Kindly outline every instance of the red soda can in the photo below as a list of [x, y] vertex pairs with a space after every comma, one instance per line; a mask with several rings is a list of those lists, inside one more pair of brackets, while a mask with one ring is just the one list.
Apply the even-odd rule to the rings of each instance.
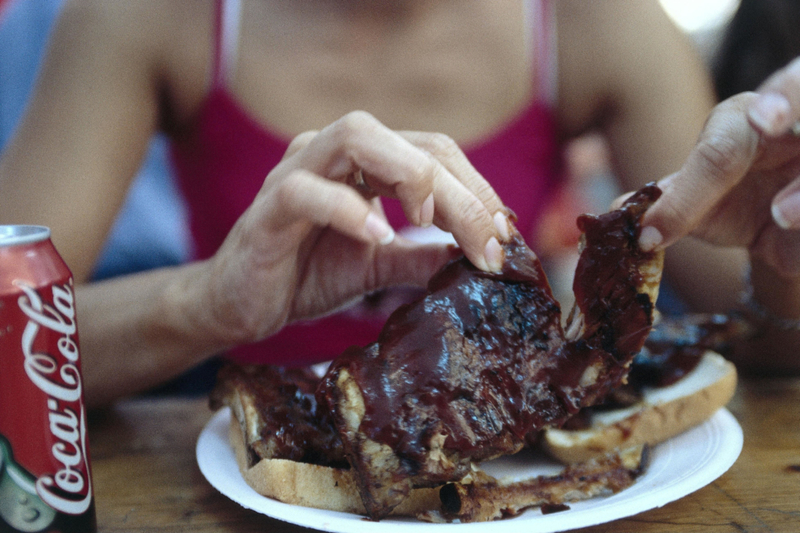
[[0, 532], [97, 532], [92, 486], [78, 336], [72, 274], [50, 241], [50, 229], [39, 226], [0, 226]]

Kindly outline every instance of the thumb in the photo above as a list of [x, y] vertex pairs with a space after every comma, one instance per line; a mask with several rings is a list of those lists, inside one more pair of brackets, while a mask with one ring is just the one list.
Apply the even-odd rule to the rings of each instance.
[[425, 287], [432, 276], [449, 261], [463, 255], [463, 251], [458, 247], [452, 244], [432, 243], [420, 244], [398, 235], [395, 240], [389, 245], [379, 247], [376, 251], [374, 267], [376, 289], [404, 284]]
[[744, 93], [733, 97], [716, 106], [712, 112], [695, 146], [679, 171], [661, 180], [658, 185], [664, 193], [647, 212], [642, 223], [640, 246], [646, 250], [666, 247], [687, 235], [700, 226], [704, 218], [720, 200], [736, 186], [747, 173], [757, 153], [760, 135], [749, 123], [746, 112], [746, 104], [755, 96], [751, 93]]

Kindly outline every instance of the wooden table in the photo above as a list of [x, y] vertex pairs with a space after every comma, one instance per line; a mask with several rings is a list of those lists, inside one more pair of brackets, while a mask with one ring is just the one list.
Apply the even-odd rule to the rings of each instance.
[[[199, 471], [195, 458], [195, 446], [198, 435], [211, 415], [205, 399], [168, 398], [129, 400], [90, 416], [90, 439], [99, 532], [242, 532], [261, 531], [295, 533], [309, 530], [271, 519], [243, 508], [212, 488]], [[800, 532], [800, 379], [785, 380], [742, 380], [729, 408], [741, 424], [745, 435], [743, 452], [735, 465], [719, 479], [699, 491], [661, 508], [607, 524], [580, 530], [584, 533], [615, 532], [705, 533], [726, 532]]]

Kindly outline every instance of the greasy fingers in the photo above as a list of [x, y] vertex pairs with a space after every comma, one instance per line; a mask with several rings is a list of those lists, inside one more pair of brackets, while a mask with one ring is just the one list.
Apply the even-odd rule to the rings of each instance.
[[764, 82], [758, 90], [758, 97], [751, 104], [748, 109], [748, 115], [755, 126], [766, 134], [772, 136], [778, 136], [786, 133], [800, 118], [800, 57], [794, 60], [786, 67], [774, 74]]
[[[421, 170], [430, 166], [429, 156], [383, 125], [367, 112], [352, 112], [326, 127], [302, 150], [297, 155], [297, 166], [305, 168], [318, 175], [335, 180], [343, 181], [354, 172], [361, 171], [365, 182], [381, 196], [401, 197], [406, 214], [412, 223], [420, 225], [423, 204], [432, 190], [432, 175]], [[414, 187], [406, 187], [402, 194], [397, 191], [408, 183], [413, 183]]]
[[[451, 138], [443, 134], [416, 132], [400, 132], [403, 136], [415, 145], [431, 155], [434, 161], [442, 165], [444, 171], [437, 168], [434, 191], [434, 199], [442, 198], [445, 202], [435, 213], [434, 222], [440, 227], [451, 232], [474, 264], [485, 270], [498, 271], [502, 268], [503, 254], [499, 243], [509, 239], [509, 211], [489, 184], [476, 170], [463, 152]], [[437, 193], [437, 185], [443, 188]], [[482, 249], [476, 246], [484, 245]]]
[[312, 130], [301, 133], [298, 135], [291, 141], [284, 154], [283, 159], [289, 158], [307, 146], [319, 132]]
[[501, 212], [508, 215], [508, 210], [502, 201], [488, 182], [473, 166], [454, 140], [444, 134], [434, 133], [412, 132], [405, 131], [399, 133], [413, 144], [429, 153], [447, 169], [453, 176], [457, 176], [459, 180], [486, 208], [491, 213]]
[[489, 185], [480, 177], [454, 142], [439, 134], [413, 133], [400, 134], [386, 127], [366, 112], [353, 112], [320, 131], [308, 144], [294, 156], [296, 165], [320, 176], [342, 181], [350, 174], [360, 170], [367, 185], [378, 194], [399, 199], [407, 218], [413, 225], [424, 226], [434, 223], [453, 234], [467, 256], [477, 267], [486, 270], [498, 270], [502, 265], [502, 254], [497, 253], [497, 242], [500, 237], [493, 218], [496, 212], [507, 212]]
[[276, 193], [276, 219], [284, 223], [292, 223], [299, 220], [306, 220], [318, 226], [332, 228], [359, 241], [389, 244], [394, 238], [394, 231], [378, 211], [353, 188], [341, 183], [323, 178], [303, 169], [292, 170], [278, 187]]
[[420, 287], [425, 287], [433, 275], [448, 261], [457, 257], [461, 254], [455, 246], [435, 243], [423, 244], [413, 242], [400, 236], [393, 246], [381, 247], [376, 250], [374, 269], [374, 285], [370, 288], [374, 289], [391, 285], [403, 284]]
[[661, 248], [669, 245], [696, 229], [705, 217], [718, 202], [736, 186], [747, 172], [757, 154], [759, 135], [749, 124], [744, 111], [746, 105], [753, 98], [754, 94], [742, 94], [725, 101], [714, 109], [696, 145], [680, 170], [659, 182], [664, 194], [648, 211], [644, 217], [640, 245], [645, 249]]

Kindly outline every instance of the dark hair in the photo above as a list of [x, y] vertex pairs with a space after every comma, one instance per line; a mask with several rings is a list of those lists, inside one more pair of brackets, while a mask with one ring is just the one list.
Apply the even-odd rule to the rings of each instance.
[[712, 67], [717, 93], [721, 100], [738, 93], [755, 89], [771, 74], [785, 65], [800, 54], [800, 0], [741, 0], [739, 7], [726, 31]]

